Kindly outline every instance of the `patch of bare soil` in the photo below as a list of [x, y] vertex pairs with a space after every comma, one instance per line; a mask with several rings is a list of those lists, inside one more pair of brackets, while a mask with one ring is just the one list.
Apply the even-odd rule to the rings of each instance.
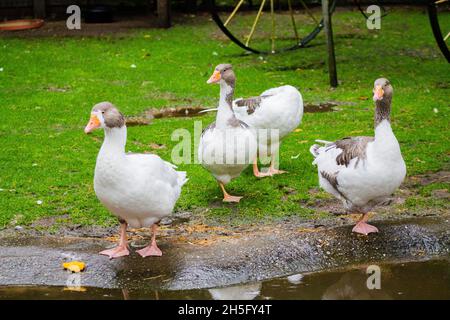
[[181, 117], [189, 117], [200, 116], [204, 113], [199, 113], [207, 108], [199, 106], [179, 106], [179, 107], [157, 108], [152, 108], [145, 111], [144, 113], [147, 118], [160, 118]]
[[144, 111], [141, 115], [133, 116], [126, 116], [126, 122], [127, 126], [135, 126], [146, 125], [150, 124], [153, 119], [180, 117], [195, 117], [204, 115], [206, 113], [201, 113], [201, 111], [208, 109], [203, 107], [197, 106], [180, 106], [178, 107], [156, 108], [150, 108]]
[[410, 177], [407, 180], [405, 184], [407, 187], [412, 188], [410, 187], [425, 186], [434, 183], [446, 183], [450, 182], [450, 171], [442, 170], [444, 171], [440, 171], [433, 173], [428, 173]]
[[157, 25], [157, 17], [153, 15], [149, 15], [147, 16], [140, 16], [129, 18], [111, 23], [82, 23], [80, 30], [69, 30], [66, 25], [66, 21], [46, 21], [41, 28], [25, 30], [11, 31], [0, 31], [0, 37], [36, 38], [37, 37], [101, 37], [105, 36], [122, 37], [128, 32], [133, 29], [146, 28], [155, 28]]

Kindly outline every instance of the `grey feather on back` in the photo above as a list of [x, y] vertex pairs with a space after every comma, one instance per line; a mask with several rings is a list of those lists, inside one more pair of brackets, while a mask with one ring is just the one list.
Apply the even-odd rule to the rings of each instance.
[[249, 97], [251, 98], [237, 100], [235, 103], [237, 107], [247, 107], [247, 112], [249, 115], [254, 113], [255, 111], [260, 105], [263, 99], [272, 96], [270, 95], [262, 95], [264, 96]]
[[203, 136], [206, 132], [210, 130], [214, 130], [215, 126], [216, 128], [216, 123], [214, 122], [212, 123], [205, 128], [202, 132], [201, 137], [203, 137]]
[[230, 118], [227, 123], [232, 127], [236, 127], [247, 128], [249, 127], [246, 123], [242, 121], [237, 119], [237, 118], [233, 116], [233, 117]]
[[321, 176], [328, 181], [333, 188], [334, 189], [345, 199], [347, 200], [347, 197], [340, 191], [338, 187], [339, 185], [337, 180], [337, 176], [338, 172], [333, 173], [329, 173], [324, 171], [320, 171]]
[[329, 148], [335, 147], [340, 149], [343, 151], [336, 157], [336, 161], [338, 165], [344, 165], [347, 167], [353, 158], [357, 158], [358, 159], [355, 165], [355, 167], [358, 165], [360, 160], [366, 160], [366, 151], [368, 143], [374, 141], [374, 137], [360, 136], [358, 137], [347, 137], [337, 141], [327, 146]]
[[[228, 124], [233, 127], [238, 127], [240, 126], [242, 128], [249, 128], [249, 126], [244, 122], [234, 117], [233, 117], [229, 119]], [[216, 124], [217, 123], [213, 122], [205, 128], [202, 132], [201, 137], [203, 137], [206, 132], [211, 130], [211, 131], [215, 129], [216, 128]]]

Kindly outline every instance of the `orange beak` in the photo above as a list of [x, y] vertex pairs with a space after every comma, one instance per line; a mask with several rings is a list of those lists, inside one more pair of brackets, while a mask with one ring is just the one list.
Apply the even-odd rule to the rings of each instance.
[[377, 85], [374, 90], [374, 94], [373, 99], [374, 101], [381, 100], [383, 99], [384, 91], [380, 85]]
[[91, 114], [90, 120], [89, 121], [84, 130], [84, 131], [86, 134], [91, 132], [97, 128], [99, 128], [101, 124], [100, 120], [98, 118], [95, 114]]
[[211, 76], [207, 81], [207, 84], [210, 84], [219, 82], [221, 79], [221, 75], [219, 71], [215, 70], [213, 74]]

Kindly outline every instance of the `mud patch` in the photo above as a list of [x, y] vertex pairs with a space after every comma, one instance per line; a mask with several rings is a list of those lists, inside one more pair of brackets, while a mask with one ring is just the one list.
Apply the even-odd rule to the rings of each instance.
[[442, 170], [444, 171], [433, 172], [435, 173], [429, 173], [413, 176], [408, 178], [405, 184], [408, 187], [426, 186], [435, 183], [449, 183], [450, 181], [450, 171]]
[[151, 118], [141, 117], [143, 116], [131, 116], [127, 117], [127, 115], [125, 118], [127, 127], [138, 126], [142, 126], [149, 125], [151, 122]]
[[304, 112], [307, 113], [316, 113], [329, 112], [338, 111], [335, 107], [339, 104], [332, 102], [324, 102], [318, 104], [306, 103], [304, 106]]
[[192, 117], [201, 116], [205, 114], [200, 112], [207, 109], [203, 107], [197, 106], [181, 106], [179, 107], [175, 107], [163, 108], [159, 109], [157, 108], [153, 108], [149, 109], [144, 112], [145, 117], [151, 119], [155, 118], [157, 119], [162, 118], [185, 117]]
[[201, 116], [207, 114], [200, 112], [207, 109], [199, 106], [181, 106], [179, 107], [157, 108], [151, 108], [144, 111], [141, 115], [133, 116], [126, 116], [126, 122], [127, 126], [142, 126], [149, 125], [153, 119], [170, 118], [185, 118], [196, 117]]
[[139, 29], [155, 27], [157, 19], [153, 16], [137, 16], [132, 18], [120, 18], [116, 22], [105, 24], [100, 23], [96, 24], [84, 23], [81, 30], [71, 30], [67, 29], [66, 22], [65, 20], [59, 21], [46, 21], [42, 27], [37, 29], [13, 31], [0, 31], [0, 36], [10, 38], [26, 38], [59, 37], [111, 37], [118, 38], [123, 37], [134, 29]]

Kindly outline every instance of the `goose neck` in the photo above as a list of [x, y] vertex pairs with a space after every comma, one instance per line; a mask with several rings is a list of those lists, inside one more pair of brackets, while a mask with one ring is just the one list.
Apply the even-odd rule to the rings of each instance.
[[123, 127], [117, 128], [105, 128], [105, 136], [103, 144], [101, 148], [101, 153], [105, 153], [124, 154], [125, 152], [125, 148], [127, 136], [127, 130], [125, 125], [121, 126]]
[[234, 86], [230, 85], [225, 82], [220, 82], [220, 95], [218, 111], [216, 119], [216, 126], [220, 128], [221, 127], [227, 127], [231, 119], [232, 121], [235, 117], [232, 107], [232, 103], [234, 94]]

